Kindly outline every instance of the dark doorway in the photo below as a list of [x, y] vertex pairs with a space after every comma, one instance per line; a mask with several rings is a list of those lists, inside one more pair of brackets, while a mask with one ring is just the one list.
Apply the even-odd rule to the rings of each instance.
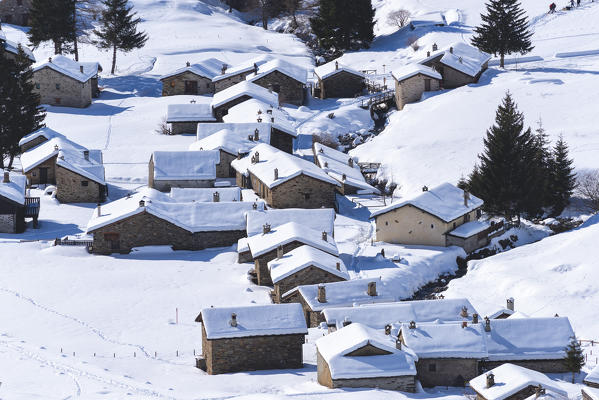
[[48, 182], [48, 168], [44, 168], [46, 167], [39, 169], [40, 176], [39, 177], [39, 183], [42, 184], [47, 184]]
[[185, 94], [190, 95], [196, 95], [198, 91], [198, 85], [197, 81], [185, 81]]

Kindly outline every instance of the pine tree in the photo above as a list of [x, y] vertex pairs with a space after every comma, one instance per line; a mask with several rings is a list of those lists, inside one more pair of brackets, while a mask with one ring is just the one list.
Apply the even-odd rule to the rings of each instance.
[[132, 10], [132, 6], [128, 6], [127, 0], [102, 0], [105, 8], [100, 19], [101, 26], [99, 30], [93, 30], [99, 39], [96, 43], [101, 48], [113, 50], [113, 55], [111, 73], [114, 74], [116, 67], [116, 58], [117, 50], [128, 52], [143, 47], [148, 38], [144, 32], [137, 32], [137, 26], [141, 21]]
[[28, 38], [34, 48], [38, 47], [43, 41], [52, 41], [54, 45], [54, 53], [59, 55], [72, 50], [71, 46], [75, 38], [75, 0], [32, 0], [30, 16], [30, 22], [31, 28], [27, 33]]
[[486, 52], [500, 55], [500, 67], [504, 68], [504, 58], [506, 54], [519, 53], [524, 54], [529, 52], [534, 48], [531, 43], [531, 38], [532, 34], [528, 29], [528, 22], [520, 3], [516, 0], [490, 0], [486, 7], [486, 14], [481, 14], [482, 24], [474, 29], [475, 34], [471, 41], [473, 45], [481, 50]]
[[566, 355], [564, 359], [564, 363], [566, 367], [566, 369], [572, 373], [572, 383], [576, 382], [575, 381], [575, 374], [580, 372], [585, 363], [585, 358], [579, 342], [575, 337], [571, 337], [570, 342], [565, 349]]
[[8, 155], [9, 139], [8, 138], [15, 114], [13, 107], [14, 92], [16, 88], [16, 84], [14, 78], [14, 72], [16, 69], [14, 62], [5, 55], [5, 48], [2, 41], [0, 41], [0, 82], [3, 82], [0, 85], [0, 168], [4, 169], [4, 158]]
[[524, 130], [524, 117], [518, 110], [510, 94], [507, 93], [496, 113], [496, 123], [487, 132], [484, 142], [484, 152], [479, 155], [479, 162], [469, 177], [468, 185], [473, 193], [484, 200], [486, 210], [491, 214], [505, 215], [509, 220], [516, 215], [519, 219], [522, 213], [526, 211], [528, 197], [532, 195], [534, 176], [530, 171], [529, 166], [533, 139], [530, 128]]
[[536, 217], [541, 216], [544, 212], [543, 208], [550, 205], [550, 165], [552, 154], [549, 145], [549, 141], [541, 120], [539, 120], [537, 129], [535, 130], [529, 151], [527, 155], [528, 161], [529, 172], [532, 178], [530, 190], [532, 195], [525, 199], [525, 211], [529, 217]]
[[556, 216], [560, 214], [568, 204], [576, 186], [576, 174], [574, 173], [573, 160], [569, 158], [569, 153], [568, 146], [561, 135], [553, 148], [553, 154], [550, 165], [550, 190], [552, 211], [552, 215]]

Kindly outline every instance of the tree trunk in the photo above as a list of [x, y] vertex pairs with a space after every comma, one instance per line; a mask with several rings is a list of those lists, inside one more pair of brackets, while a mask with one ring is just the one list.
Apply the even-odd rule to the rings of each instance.
[[74, 41], [73, 40], [74, 46], [74, 51], [75, 61], [79, 61], [78, 52], [77, 33], [77, 24], [76, 5], [73, 9], [73, 16], [75, 23]]
[[501, 53], [500, 56], [500, 68], [504, 68], [504, 57], [505, 57], [504, 53]]
[[7, 167], [8, 170], [12, 170], [12, 166], [14, 159], [14, 155], [10, 155], [9, 162], [9, 163]]
[[572, 372], [572, 382], [574, 385], [575, 381], [575, 372]]
[[74, 51], [75, 61], [77, 61], [79, 60], [78, 53], [78, 46], [77, 39], [75, 36], [74, 43]]
[[116, 59], [117, 49], [115, 44], [113, 47], [113, 56], [112, 63], [111, 74], [113, 74], [114, 76], [116, 65]]
[[262, 16], [262, 26], [264, 30], [267, 30], [268, 28], [268, 19], [265, 11], [263, 11]]

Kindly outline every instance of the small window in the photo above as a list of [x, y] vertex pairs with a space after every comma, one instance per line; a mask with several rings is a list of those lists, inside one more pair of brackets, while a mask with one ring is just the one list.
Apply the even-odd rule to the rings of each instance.
[[455, 230], [456, 226], [456, 222], [453, 222], [453, 227]]
[[310, 199], [310, 195], [309, 193], [305, 193], [304, 196], [304, 197], [306, 201]]
[[35, 83], [35, 87], [36, 89], [40, 89], [40, 83]]
[[432, 364], [428, 364], [428, 371], [431, 372], [436, 372], [437, 368], [436, 370], [436, 364], [434, 363], [430, 363]]
[[388, 221], [385, 221], [385, 225], [388, 226], [389, 222], [388, 224]]
[[32, 173], [32, 176], [36, 177], [34, 176], [36, 176], [36, 172], [34, 170]]
[[60, 84], [58, 83], [55, 84], [56, 90], [60, 90]]
[[470, 220], [470, 214], [465, 214], [464, 217], [464, 223], [469, 222]]
[[429, 225], [431, 226], [431, 229], [434, 229], [434, 224]]
[[171, 81], [170, 84], [170, 86], [174, 88], [175, 86], [175, 81]]
[[55, 98], [55, 104], [61, 104], [61, 98]]
[[81, 182], [81, 186], [86, 187], [88, 186], [89, 182], [90, 181], [84, 180], [82, 181]]

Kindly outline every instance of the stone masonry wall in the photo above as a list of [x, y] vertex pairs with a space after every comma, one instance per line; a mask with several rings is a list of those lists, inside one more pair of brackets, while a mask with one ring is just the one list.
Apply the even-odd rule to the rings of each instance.
[[479, 362], [477, 359], [459, 358], [421, 358], [416, 363], [417, 375], [423, 387], [445, 386], [462, 386], [467, 382], [479, 375]]
[[161, 180], [153, 179], [151, 187], [162, 192], [170, 192], [171, 188], [209, 188], [214, 186], [214, 179], [202, 180]]
[[321, 269], [311, 264], [310, 266], [289, 276], [274, 284], [275, 300], [276, 303], [281, 303], [281, 295], [296, 287], [302, 285], [309, 285], [314, 284], [336, 282], [343, 281], [344, 279], [327, 271]]
[[17, 224], [16, 223], [16, 215], [14, 214], [8, 214], [0, 213], [0, 233], [16, 233]]
[[[271, 286], [273, 285], [267, 263], [277, 258], [277, 249], [274, 249], [254, 259], [255, 265], [255, 270], [257, 274], [258, 285], [265, 286]], [[298, 241], [294, 241], [283, 245], [283, 254], [286, 254], [295, 249], [305, 244]]]
[[171, 134], [176, 135], [185, 133], [190, 134], [196, 134], [198, 122], [174, 122], [172, 123], [171, 124]]
[[185, 81], [193, 81], [197, 82], [197, 93], [189, 93], [197, 95], [206, 94], [210, 94], [214, 93], [214, 85], [210, 79], [195, 74], [188, 71], [186, 71], [179, 74], [166, 78], [162, 80], [162, 96], [185, 95]]
[[568, 372], [567, 368], [566, 368], [562, 359], [550, 360], [511, 360], [507, 359], [500, 361], [485, 361], [484, 364], [485, 369], [492, 369], [497, 367], [505, 363], [510, 363], [526, 368], [534, 370], [539, 372], [546, 373], [564, 373]]
[[274, 71], [261, 78], [254, 81], [254, 83], [267, 89], [271, 89], [279, 95], [279, 104], [291, 104], [301, 106], [304, 102], [304, 84], [278, 71]]
[[215, 118], [216, 118], [218, 122], [223, 122], [223, 117], [228, 114], [228, 110], [233, 107], [251, 98], [249, 95], [244, 95], [236, 99], [230, 101], [220, 106], [213, 109], [213, 114]]
[[425, 80], [430, 80], [430, 90], [435, 91], [440, 89], [440, 81], [421, 74], [416, 75], [399, 82], [395, 79], [395, 92], [397, 108], [400, 110], [407, 104], [419, 101], [422, 95], [425, 91]]
[[47, 104], [55, 106], [60, 106], [82, 108], [86, 107], [92, 103], [92, 90], [91, 79], [83, 83], [57, 72], [49, 67], [46, 67], [34, 72], [33, 79], [35, 84], [34, 91], [41, 95], [41, 104]]
[[344, 71], [331, 76], [324, 80], [320, 80], [319, 83], [321, 90], [321, 99], [330, 98], [352, 98], [362, 93], [365, 86], [364, 78]]
[[293, 138], [292, 136], [277, 129], [273, 128], [271, 133], [270, 142], [271, 145], [276, 148], [287, 153], [292, 154], [293, 152]]
[[[101, 185], [96, 182], [71, 171], [56, 164], [56, 183], [57, 189], [56, 198], [62, 203], [97, 203], [102, 201], [100, 190]], [[87, 186], [83, 186], [83, 182], [87, 182]]]
[[273, 188], [270, 199], [265, 199], [270, 206], [278, 208], [307, 208], [311, 209], [320, 208], [334, 208], [335, 202], [336, 186], [330, 183], [319, 180], [302, 174]]
[[29, 185], [36, 185], [40, 184], [40, 169], [47, 168], [47, 184], [56, 184], [56, 177], [55, 171], [57, 155], [40, 164], [26, 173], [27, 180]]
[[237, 155], [232, 155], [226, 152], [221, 149], [220, 151], [220, 162], [216, 166], [216, 178], [235, 178], [236, 174], [235, 170], [231, 166], [231, 162], [237, 158]]
[[235, 75], [214, 82], [214, 88], [216, 93], [235, 85], [236, 84], [245, 81], [247, 76], [253, 72], [253, 70], [245, 72]]

